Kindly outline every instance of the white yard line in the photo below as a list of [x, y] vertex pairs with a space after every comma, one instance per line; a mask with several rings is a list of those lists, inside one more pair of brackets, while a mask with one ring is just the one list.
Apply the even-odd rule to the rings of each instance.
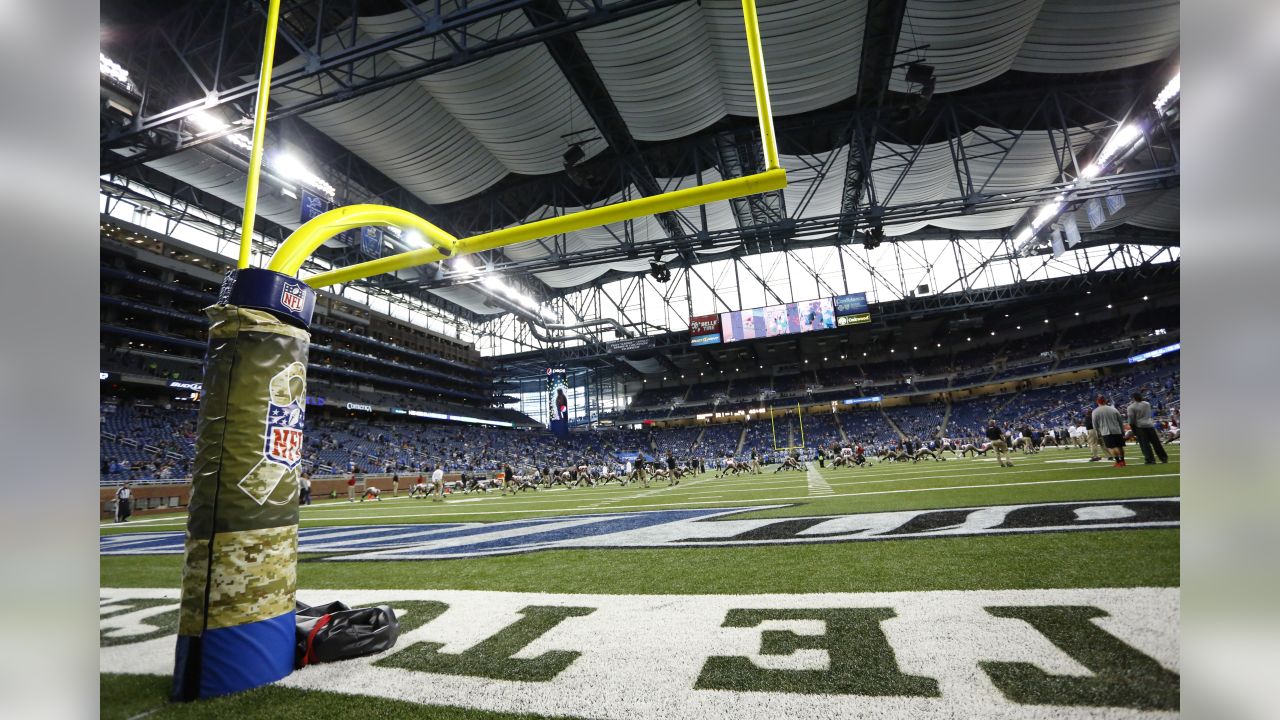
[[833, 494], [832, 486], [826, 481], [820, 472], [811, 463], [806, 466], [808, 489], [808, 494], [816, 496], [828, 496]]

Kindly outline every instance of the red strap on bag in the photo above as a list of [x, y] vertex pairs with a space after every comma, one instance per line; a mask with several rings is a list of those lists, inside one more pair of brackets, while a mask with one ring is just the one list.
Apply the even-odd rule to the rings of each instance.
[[324, 614], [316, 623], [313, 627], [308, 636], [306, 648], [302, 661], [304, 667], [313, 661], [313, 646], [314, 640], [319, 630], [329, 622], [331, 618], [331, 614]]

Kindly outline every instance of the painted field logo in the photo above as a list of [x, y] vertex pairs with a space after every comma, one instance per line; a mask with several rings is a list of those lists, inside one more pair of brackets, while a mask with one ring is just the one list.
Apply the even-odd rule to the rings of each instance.
[[[571, 549], [719, 547], [879, 541], [968, 536], [1177, 527], [1180, 523], [1180, 498], [1172, 497], [897, 511], [843, 515], [764, 518], [737, 518], [741, 513], [783, 509], [785, 505], [645, 511], [531, 518], [488, 523], [444, 523], [306, 527], [299, 531], [299, 553], [324, 553], [330, 561], [451, 559]], [[184, 533], [178, 532], [104, 534], [100, 541], [100, 552], [105, 555], [181, 553]]]
[[295, 284], [286, 284], [283, 289], [280, 301], [283, 306], [294, 312], [301, 312], [304, 304], [304, 293], [301, 285]]
[[266, 458], [290, 468], [294, 468], [300, 462], [302, 455], [304, 408], [299, 402], [295, 401], [285, 405], [269, 404], [267, 429], [265, 441], [264, 454]]

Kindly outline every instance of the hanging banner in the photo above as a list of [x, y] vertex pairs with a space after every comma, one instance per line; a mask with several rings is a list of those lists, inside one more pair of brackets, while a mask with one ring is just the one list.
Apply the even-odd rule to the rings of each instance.
[[641, 336], [643, 337], [628, 338], [612, 341], [606, 343], [609, 352], [612, 353], [622, 354], [644, 350], [653, 349], [655, 346], [655, 341], [653, 337], [649, 336]]
[[567, 374], [564, 368], [548, 368], [546, 372], [547, 378], [547, 391], [549, 426], [554, 429], [557, 422], [564, 423], [568, 421], [570, 413], [569, 400], [569, 388], [567, 382]]
[[721, 317], [718, 313], [709, 315], [695, 316], [690, 317], [689, 326], [691, 345], [695, 346], [720, 343], [722, 339], [721, 334], [722, 330]]
[[1055, 259], [1061, 256], [1065, 250], [1062, 232], [1059, 226], [1055, 225], [1052, 229], [1051, 233], [1052, 255]]
[[1108, 212], [1113, 215], [1125, 206], [1126, 204], [1123, 192], [1117, 188], [1110, 191], [1105, 195], [1105, 199]]
[[368, 257], [376, 259], [380, 257], [383, 244], [383, 236], [381, 228], [375, 227], [365, 227], [361, 229], [361, 250], [362, 254]]
[[1073, 214], [1068, 213], [1063, 215], [1062, 227], [1067, 248], [1073, 248], [1081, 242], [1081, 237], [1076, 218]]
[[320, 196], [304, 189], [302, 191], [300, 203], [300, 222], [305, 223], [331, 209], [332, 204]]
[[1096, 198], [1088, 200], [1085, 204], [1085, 208], [1091, 229], [1095, 230], [1105, 221], [1105, 215], [1101, 201]]

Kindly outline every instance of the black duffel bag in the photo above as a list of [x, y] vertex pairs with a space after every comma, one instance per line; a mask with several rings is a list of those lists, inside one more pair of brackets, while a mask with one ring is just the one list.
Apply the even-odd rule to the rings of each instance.
[[330, 662], [379, 653], [394, 646], [399, 634], [399, 624], [391, 607], [386, 605], [352, 609], [340, 602], [335, 602], [313, 607], [297, 601], [295, 667], [300, 668], [310, 664]]

